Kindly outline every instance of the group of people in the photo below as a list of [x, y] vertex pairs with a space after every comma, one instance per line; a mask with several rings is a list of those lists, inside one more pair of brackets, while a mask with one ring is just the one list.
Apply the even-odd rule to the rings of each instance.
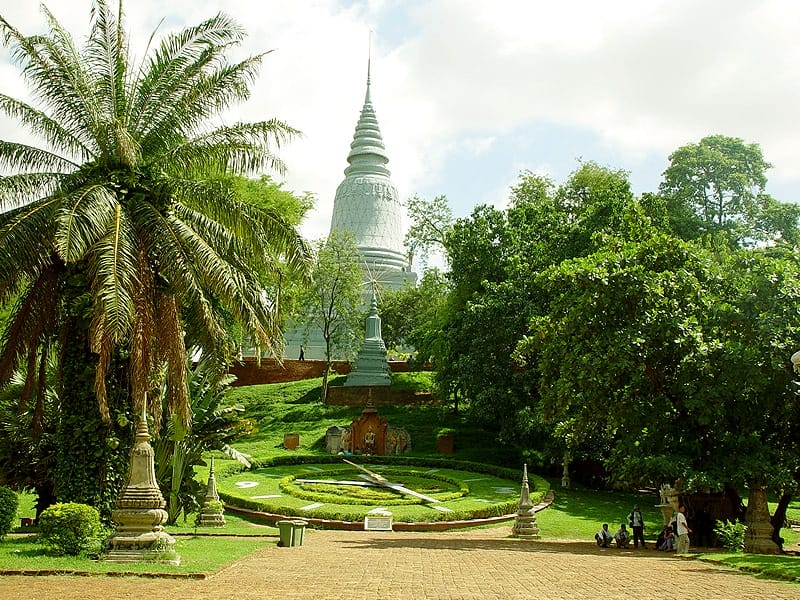
[[[628, 524], [622, 522], [619, 528], [613, 535], [610, 531], [608, 524], [604, 522], [601, 528], [595, 535], [595, 541], [599, 547], [608, 548], [615, 544], [617, 548], [629, 548], [632, 540], [635, 549], [641, 544], [642, 548], [646, 548], [644, 537], [644, 520], [639, 506], [635, 506], [627, 518]], [[681, 505], [672, 522], [663, 528], [656, 541], [656, 550], [669, 551], [675, 550], [677, 554], [688, 552], [689, 542], [689, 534], [691, 530], [688, 526], [685, 514], [685, 506]]]

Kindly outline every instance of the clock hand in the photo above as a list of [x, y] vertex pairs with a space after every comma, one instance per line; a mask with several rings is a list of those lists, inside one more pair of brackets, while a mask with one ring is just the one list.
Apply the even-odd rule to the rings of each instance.
[[407, 488], [399, 484], [388, 482], [383, 486], [395, 491], [421, 499], [426, 502], [431, 503], [438, 503], [439, 500]]

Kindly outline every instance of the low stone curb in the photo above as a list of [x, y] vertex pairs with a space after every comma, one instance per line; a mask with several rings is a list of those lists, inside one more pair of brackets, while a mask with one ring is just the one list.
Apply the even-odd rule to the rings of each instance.
[[59, 575], [89, 577], [97, 576], [122, 577], [160, 578], [171, 579], [188, 579], [201, 580], [205, 579], [209, 576], [204, 573], [163, 573], [120, 571], [91, 571], [69, 570], [8, 570], [4, 569], [0, 571], [0, 576], [42, 576]]

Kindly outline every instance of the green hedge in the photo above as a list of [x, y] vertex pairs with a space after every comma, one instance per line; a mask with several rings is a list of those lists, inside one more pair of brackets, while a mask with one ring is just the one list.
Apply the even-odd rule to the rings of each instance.
[[[383, 499], [377, 500], [369, 498], [359, 498], [352, 496], [343, 497], [329, 492], [314, 492], [295, 484], [296, 475], [289, 475], [281, 479], [279, 486], [287, 495], [316, 502], [335, 504], [364, 505], [368, 506], [378, 503], [388, 505], [399, 505], [422, 504], [426, 502], [419, 498], [408, 496], [401, 498]], [[438, 502], [445, 502], [454, 500], [464, 496], [469, 493], [469, 487], [458, 480], [434, 473], [426, 473], [423, 478], [432, 479], [446, 482], [452, 486], [460, 489], [456, 492], [440, 493], [437, 497]], [[419, 475], [411, 471], [395, 469], [390, 469], [389, 473], [393, 479], [405, 475]], [[333, 473], [337, 470], [331, 470], [324, 473]]]
[[11, 489], [5, 486], [0, 486], [0, 541], [10, 532], [13, 527], [13, 523], [18, 509], [19, 501], [17, 494]]
[[102, 548], [102, 543], [108, 532], [102, 525], [98, 510], [91, 506], [79, 503], [58, 503], [52, 505], [43, 511], [39, 519], [40, 538], [48, 544], [55, 552], [68, 555], [99, 553]]

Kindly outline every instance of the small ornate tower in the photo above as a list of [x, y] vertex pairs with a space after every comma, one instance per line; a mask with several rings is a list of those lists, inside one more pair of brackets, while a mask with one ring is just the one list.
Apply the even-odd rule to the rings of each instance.
[[370, 307], [370, 311], [366, 321], [366, 332], [364, 342], [352, 370], [348, 375], [344, 386], [390, 386], [390, 376], [387, 358], [387, 351], [381, 333], [381, 320], [378, 314], [376, 297], [373, 289]]
[[370, 61], [368, 61], [367, 85], [365, 98], [347, 160], [350, 165], [344, 170], [345, 178], [336, 190], [330, 231], [338, 230], [351, 231], [364, 260], [367, 277], [394, 288], [402, 287], [405, 282], [414, 283], [417, 276], [411, 271], [403, 244], [403, 234], [401, 226], [401, 206], [396, 189], [390, 178], [390, 172], [386, 166], [389, 162], [370, 95]]
[[147, 425], [145, 408], [147, 403], [145, 398], [137, 426], [134, 445], [130, 455], [130, 470], [127, 483], [116, 503], [116, 509], [112, 511], [112, 520], [118, 524], [116, 533], [109, 542], [109, 549], [103, 560], [114, 562], [162, 562], [179, 565], [180, 559], [174, 550], [175, 540], [165, 532], [163, 526], [167, 520], [166, 504], [156, 480], [154, 462], [154, 452], [149, 442], [150, 438]]

